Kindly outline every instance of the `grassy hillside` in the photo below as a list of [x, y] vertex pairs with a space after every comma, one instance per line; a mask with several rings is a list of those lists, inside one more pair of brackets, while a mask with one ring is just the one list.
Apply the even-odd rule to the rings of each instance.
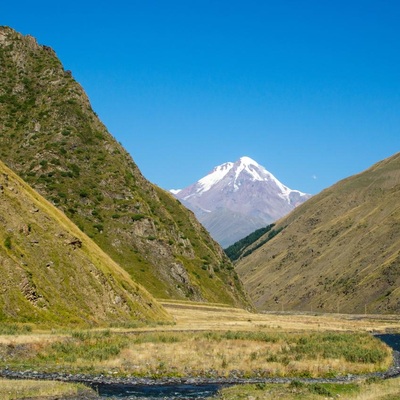
[[400, 306], [400, 152], [375, 165], [368, 170], [344, 180], [316, 195], [277, 223], [274, 229], [278, 234], [258, 248], [260, 242], [267, 239], [268, 233], [242, 251], [242, 257], [237, 264], [237, 270], [257, 307], [261, 310], [297, 310], [362, 313], [399, 313]]
[[0, 158], [46, 198], [60, 209], [136, 280], [141, 283], [155, 296], [163, 298], [177, 298], [219, 302], [241, 306], [248, 305], [242, 286], [229, 260], [189, 211], [170, 195], [147, 181], [123, 147], [112, 137], [93, 111], [86, 95], [78, 83], [74, 80], [70, 71], [65, 71], [52, 48], [38, 45], [34, 38], [21, 35], [9, 28], [1, 27], [0, 33]]
[[123, 270], [90, 239], [77, 228], [66, 216], [33, 190], [0, 161], [0, 322], [28, 322], [54, 326], [59, 325], [77, 324], [90, 326], [138, 321], [169, 321], [170, 317], [146, 290], [132, 281], [128, 274]]

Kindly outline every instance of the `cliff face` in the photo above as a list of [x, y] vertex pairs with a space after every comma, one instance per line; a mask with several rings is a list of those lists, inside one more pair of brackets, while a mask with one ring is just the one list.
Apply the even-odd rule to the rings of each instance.
[[213, 241], [191, 213], [169, 194], [147, 181], [123, 147], [112, 137], [93, 111], [86, 95], [78, 83], [74, 80], [70, 71], [65, 71], [52, 48], [38, 45], [34, 38], [21, 35], [9, 28], [3, 26], [0, 31], [0, 156], [2, 160], [47, 199], [60, 209], [136, 280], [145, 286], [154, 296], [162, 298], [185, 298], [194, 300], [219, 302], [241, 306], [248, 305], [242, 286], [230, 263], [219, 246]]

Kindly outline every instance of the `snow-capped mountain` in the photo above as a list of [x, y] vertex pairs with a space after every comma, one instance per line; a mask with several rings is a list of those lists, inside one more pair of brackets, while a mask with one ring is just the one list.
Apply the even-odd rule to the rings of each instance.
[[312, 196], [296, 190], [292, 190], [284, 185], [262, 166], [255, 161], [248, 157], [241, 157], [238, 161], [225, 163], [216, 167], [207, 175], [192, 185], [184, 189], [171, 191], [184, 205], [193, 211], [199, 220], [211, 234], [222, 246], [226, 247], [254, 231], [275, 221], [288, 213], [294, 208]]

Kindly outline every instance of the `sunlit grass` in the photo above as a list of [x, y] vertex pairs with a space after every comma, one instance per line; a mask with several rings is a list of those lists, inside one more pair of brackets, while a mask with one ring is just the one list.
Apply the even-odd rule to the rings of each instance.
[[86, 330], [57, 329], [53, 331], [42, 331], [33, 326], [32, 330], [21, 325], [3, 327], [3, 332], [0, 336], [0, 367], [19, 371], [34, 370], [41, 372], [85, 373], [93, 375], [163, 377], [287, 377], [294, 379], [293, 385], [272, 385], [240, 386], [223, 393], [224, 399], [302, 399], [318, 399], [339, 396], [344, 399], [368, 400], [372, 399], [393, 400], [400, 397], [397, 390], [399, 380], [378, 383], [341, 385], [306, 385], [300, 382], [301, 378], [345, 376], [349, 374], [360, 374], [387, 369], [392, 361], [390, 349], [367, 332], [375, 330], [393, 329], [399, 326], [398, 318], [386, 316], [295, 315], [253, 314], [245, 311], [208, 304], [195, 304], [184, 302], [168, 303], [168, 308], [175, 320], [175, 324], [148, 326], [138, 325]]
[[319, 383], [308, 384], [297, 381], [293, 381], [289, 384], [271, 384], [239, 385], [223, 389], [217, 398], [220, 400], [234, 400], [245, 399], [264, 400], [273, 399], [292, 400], [296, 399], [309, 400], [331, 399], [336, 398], [351, 400], [398, 400], [400, 397], [400, 378], [383, 381], [373, 382], [368, 381], [360, 383], [329, 384]]
[[31, 332], [32, 332], [32, 326], [30, 325], [20, 324], [16, 324], [12, 323], [6, 324], [2, 323], [1, 325], [0, 323], [0, 335], [10, 335], [27, 334]]
[[391, 361], [390, 351], [383, 343], [366, 333], [302, 332], [304, 333], [248, 331], [162, 332], [122, 333], [106, 331], [75, 331], [70, 334], [51, 341], [17, 344], [0, 344], [0, 364], [7, 365], [15, 369], [33, 368], [48, 371], [107, 373], [111, 372], [115, 374], [157, 377], [172, 376], [209, 376], [268, 377], [272, 376], [329, 377], [351, 374], [362, 374], [386, 369]]
[[72, 396], [84, 393], [94, 393], [87, 387], [81, 384], [76, 384], [60, 382], [46, 381], [18, 380], [20, 381], [1, 379], [0, 377], [0, 399], [4, 400], [25, 399], [29, 398], [50, 397], [54, 398], [54, 396]]

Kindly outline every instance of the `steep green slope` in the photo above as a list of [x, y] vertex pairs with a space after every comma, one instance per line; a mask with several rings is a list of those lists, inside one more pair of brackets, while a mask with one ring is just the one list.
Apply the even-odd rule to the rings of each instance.
[[3, 26], [0, 30], [0, 143], [0, 158], [45, 197], [64, 212], [70, 218], [137, 281], [143, 284], [154, 296], [162, 298], [185, 298], [202, 301], [222, 302], [233, 305], [244, 306], [248, 305], [242, 286], [230, 262], [221, 249], [198, 223], [194, 216], [170, 195], [148, 182], [141, 174], [129, 155], [107, 131], [92, 109], [85, 93], [73, 78], [70, 71], [65, 71], [51, 48], [38, 45], [34, 38], [21, 35], [9, 28]]
[[0, 322], [28, 322], [63, 325], [74, 324], [93, 325], [135, 321], [167, 321], [171, 319], [163, 309], [146, 290], [132, 281], [128, 274], [113, 261], [90, 239], [84, 234], [62, 213], [31, 188], [0, 161]]
[[[257, 249], [259, 242], [268, 238], [266, 234], [242, 252], [242, 257], [237, 264], [237, 269], [257, 308], [261, 310], [315, 310], [334, 312], [398, 313], [400, 309], [400, 152], [393, 156], [375, 165], [368, 170], [344, 180], [316, 195], [277, 223], [274, 230], [280, 233]], [[244, 252], [251, 253], [244, 257]]]

